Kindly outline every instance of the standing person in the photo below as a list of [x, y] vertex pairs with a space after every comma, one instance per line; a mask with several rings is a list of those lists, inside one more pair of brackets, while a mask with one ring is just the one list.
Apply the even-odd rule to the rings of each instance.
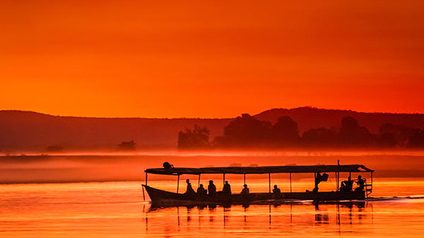
[[318, 189], [318, 185], [321, 181], [321, 178], [322, 176], [320, 172], [317, 172], [315, 176], [315, 185], [313, 191], [314, 192], [318, 192], [319, 188]]
[[318, 192], [319, 188], [318, 186], [320, 182], [324, 181], [328, 181], [328, 174], [324, 173], [322, 174], [319, 172], [317, 172], [315, 176], [315, 185], [313, 191], [314, 192]]
[[216, 187], [213, 182], [213, 180], [210, 180], [209, 182], [208, 189], [208, 193], [209, 197], [215, 197], [216, 193]]

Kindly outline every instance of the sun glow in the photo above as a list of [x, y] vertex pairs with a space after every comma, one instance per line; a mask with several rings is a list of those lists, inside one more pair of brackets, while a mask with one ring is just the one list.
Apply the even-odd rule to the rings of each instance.
[[2, 28], [0, 66], [0, 108], [30, 110], [60, 115], [90, 116], [203, 117], [233, 117], [242, 112], [256, 113], [272, 107], [294, 107], [308, 105], [324, 108], [352, 109], [362, 111], [411, 112], [423, 112], [424, 99], [421, 94], [424, 89], [422, 82], [424, 5], [419, 1], [406, 3], [395, 1], [358, 1], [354, 3], [335, 1], [290, 3], [278, 1], [257, 2], [239, 1], [210, 3], [193, 1], [177, 2], [164, 0], [151, 3], [132, 1], [115, 2], [111, 1], [27, 1], [23, 2], [7, 1], [0, 3]]

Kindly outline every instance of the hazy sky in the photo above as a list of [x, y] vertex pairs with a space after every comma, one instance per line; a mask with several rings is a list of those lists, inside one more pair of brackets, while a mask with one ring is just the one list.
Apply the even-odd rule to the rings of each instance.
[[272, 107], [294, 107], [307, 105], [316, 107], [350, 109], [365, 111], [424, 112], [424, 1], [370, 0], [343, 1], [337, 0], [315, 1], [221, 1], [107, 1], [73, 0], [49, 1], [35, 0], [31, 1], [1, 0], [0, 5], [0, 109], [22, 109], [64, 115], [95, 116], [208, 117], [235, 116], [242, 112], [256, 113]]

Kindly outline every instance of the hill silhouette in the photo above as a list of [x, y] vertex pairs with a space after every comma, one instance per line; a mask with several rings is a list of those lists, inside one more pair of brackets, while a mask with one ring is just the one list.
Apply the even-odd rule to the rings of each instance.
[[[188, 128], [192, 128], [196, 125], [200, 127], [206, 127], [209, 131], [211, 138], [222, 135], [224, 127], [234, 118], [211, 119], [193, 118], [104, 118], [57, 116], [25, 111], [0, 111], [0, 150], [4, 151], [35, 150], [43, 151], [49, 148], [57, 148], [68, 150], [113, 149], [117, 149], [122, 142], [133, 141], [137, 145], [137, 149], [176, 148], [179, 132]], [[273, 123], [277, 122], [278, 118], [285, 116], [293, 118], [298, 124], [299, 132], [303, 132], [312, 128], [335, 128], [339, 126], [342, 118], [348, 116], [355, 118], [361, 125], [366, 127], [372, 132], [377, 132], [381, 125], [388, 123], [407, 127], [424, 128], [424, 114], [367, 113], [344, 110], [332, 110], [307, 107], [290, 109], [271, 109], [253, 116], [256, 118]]]
[[177, 144], [177, 133], [182, 129], [191, 127], [195, 124], [208, 127], [212, 135], [216, 135], [220, 134], [223, 127], [228, 123], [229, 119], [199, 119], [191, 118], [169, 119], [164, 118], [160, 119], [148, 118], [101, 118], [81, 117], [55, 116], [33, 112], [23, 111], [0, 111], [0, 150], [6, 151], [11, 150], [43, 150], [53, 146], [54, 147], [60, 146], [66, 150], [75, 150], [82, 149], [86, 150], [95, 149], [119, 149], [119, 145], [123, 142], [128, 141], [134, 141], [137, 145], [137, 149], [152, 148], [175, 148]]
[[378, 132], [381, 125], [389, 123], [387, 124], [401, 125], [414, 128], [424, 128], [424, 114], [389, 113], [373, 113], [359, 112], [348, 110], [322, 109], [310, 107], [298, 107], [300, 108], [288, 109], [271, 109], [260, 113], [254, 116], [262, 120], [269, 121], [275, 123], [281, 116], [289, 116], [298, 123], [299, 129], [302, 132], [314, 128], [324, 127], [331, 128], [336, 128], [339, 126], [340, 122], [343, 117], [352, 117], [359, 121], [361, 125], [367, 128], [374, 133]]

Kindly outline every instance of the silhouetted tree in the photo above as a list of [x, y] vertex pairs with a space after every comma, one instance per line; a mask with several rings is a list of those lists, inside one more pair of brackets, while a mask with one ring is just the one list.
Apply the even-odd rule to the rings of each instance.
[[272, 126], [272, 135], [273, 143], [280, 146], [293, 146], [298, 145], [300, 137], [299, 136], [299, 132], [297, 122], [295, 122], [292, 118], [287, 116], [284, 116], [279, 118], [277, 122]]
[[253, 117], [248, 114], [244, 114], [231, 121], [224, 129], [224, 136], [216, 138], [215, 142], [217, 146], [242, 147], [250, 147], [263, 146], [269, 144], [271, 140], [271, 123], [259, 120]]
[[[230, 122], [224, 129], [223, 136], [215, 137], [213, 145], [217, 147], [279, 147], [287, 147], [300, 145], [310, 147], [325, 147], [329, 148], [336, 147], [349, 147], [353, 148], [370, 147], [377, 147], [392, 148], [398, 146], [415, 148], [420, 147], [424, 147], [424, 132], [420, 129], [409, 128], [404, 126], [385, 124], [380, 127], [380, 131], [377, 135], [370, 133], [366, 127], [360, 125], [357, 120], [351, 117], [344, 117], [341, 121], [341, 126], [338, 132], [325, 128], [315, 128], [305, 131], [300, 138], [297, 122], [287, 116], [280, 117], [274, 125], [267, 121], [260, 120], [247, 114], [243, 114]], [[180, 137], [184, 138], [184, 133], [180, 132]]]
[[360, 126], [357, 120], [351, 117], [343, 117], [341, 123], [341, 127], [339, 133], [339, 141], [340, 145], [347, 147], [362, 147], [371, 146], [373, 142], [373, 135], [369, 132], [367, 128]]
[[393, 148], [397, 146], [398, 144], [395, 137], [392, 133], [384, 132], [386, 133], [379, 134], [377, 137], [377, 144], [379, 147], [388, 148]]
[[401, 125], [396, 125], [388, 123], [381, 125], [379, 131], [380, 137], [384, 135], [387, 137], [392, 137], [396, 143], [396, 145], [400, 147], [404, 147], [408, 146], [409, 140], [410, 137], [415, 133], [416, 129], [408, 127]]
[[415, 129], [411, 136], [409, 138], [408, 143], [408, 147], [413, 148], [424, 148], [424, 130], [419, 129]]
[[197, 125], [195, 125], [193, 129], [185, 129], [184, 131], [180, 131], [178, 135], [178, 148], [183, 149], [204, 149], [209, 147], [209, 139], [210, 131], [205, 127], [201, 127]]
[[315, 128], [307, 131], [303, 133], [302, 140], [303, 145], [310, 147], [335, 147], [337, 143], [337, 133], [334, 131], [330, 129], [324, 128]]

